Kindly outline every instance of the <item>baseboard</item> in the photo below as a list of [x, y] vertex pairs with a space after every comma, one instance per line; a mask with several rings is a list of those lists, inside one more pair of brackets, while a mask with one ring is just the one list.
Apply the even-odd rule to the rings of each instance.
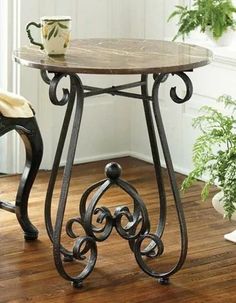
[[[130, 156], [130, 152], [129, 151], [125, 151], [125, 152], [112, 153], [104, 154], [100, 154], [96, 156], [85, 157], [79, 158], [75, 158], [74, 160], [74, 164], [79, 164], [86, 163], [103, 160], [115, 158], [125, 157]], [[66, 162], [64, 161], [62, 161], [60, 165], [61, 166], [65, 166]]]
[[[85, 157], [79, 158], [75, 158], [74, 163], [75, 164], [79, 164], [86, 163], [103, 160], [115, 158], [125, 157], [129, 156], [146, 162], [153, 164], [153, 160], [151, 156], [144, 154], [132, 151], [124, 151], [126, 152], [110, 153], [106, 154], [102, 154], [95, 156]], [[185, 175], [188, 175], [191, 171], [191, 170], [175, 165], [174, 166], [175, 172]], [[165, 168], [166, 168], [166, 165], [164, 161], [162, 159], [161, 164], [161, 166]], [[62, 163], [61, 161], [61, 166], [64, 166], [65, 165], [65, 161], [63, 161]]]
[[129, 154], [130, 157], [136, 158], [143, 161], [153, 164], [153, 161], [152, 157], [141, 153], [133, 152], [135, 151], [130, 151]]
[[[146, 162], [151, 163], [153, 164], [153, 160], [151, 156], [140, 153], [134, 152], [130, 152], [129, 156], [136, 158], [140, 160], [142, 160]], [[185, 175], [188, 175], [191, 171], [192, 170], [181, 167], [177, 165], [174, 165], [174, 168], [175, 172]], [[166, 164], [164, 160], [161, 160], [161, 166], [165, 168], [166, 168]]]

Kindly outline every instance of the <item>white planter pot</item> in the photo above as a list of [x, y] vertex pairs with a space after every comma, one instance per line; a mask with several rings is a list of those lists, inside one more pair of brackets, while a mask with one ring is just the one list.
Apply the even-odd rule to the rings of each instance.
[[235, 39], [236, 35], [234, 30], [230, 28], [229, 28], [220, 38], [216, 40], [213, 36], [212, 32], [208, 30], [206, 30], [206, 34], [215, 46], [229, 46], [234, 43], [235, 43]]
[[[212, 204], [216, 211], [224, 216], [225, 216], [224, 206], [223, 208], [224, 203], [223, 192], [221, 191], [215, 195], [214, 196], [212, 199]], [[235, 220], [236, 222], [236, 212], [232, 215], [231, 220]], [[236, 202], [235, 205], [236, 207]]]
[[[215, 210], [219, 213], [224, 216], [225, 215], [224, 206], [223, 208], [224, 203], [223, 192], [221, 191], [215, 195], [214, 196], [212, 199], [212, 204]], [[225, 239], [230, 241], [236, 243], [236, 230], [235, 230], [232, 232], [224, 235], [224, 237]], [[231, 220], [236, 220], [236, 212], [232, 214]], [[235, 205], [236, 207], [236, 202]]]

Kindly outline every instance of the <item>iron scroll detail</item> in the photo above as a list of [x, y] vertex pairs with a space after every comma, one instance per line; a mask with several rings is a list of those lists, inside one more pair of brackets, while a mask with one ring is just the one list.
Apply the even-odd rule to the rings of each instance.
[[[185, 85], [186, 89], [185, 96], [182, 98], [177, 95], [177, 90], [176, 86], [172, 87], [171, 88], [170, 92], [170, 96], [173, 101], [178, 104], [181, 104], [186, 102], [190, 100], [192, 96], [193, 92], [193, 87], [192, 82], [188, 75], [187, 76], [186, 72], [174, 72], [176, 73], [171, 73], [172, 76], [177, 76], [182, 79]], [[165, 73], [161, 73], [159, 74], [153, 74], [153, 78], [155, 82], [160, 83], [157, 85], [159, 85], [167, 81], [169, 77], [169, 74]]]
[[[66, 111], [56, 152], [48, 187], [45, 204], [45, 223], [49, 237], [53, 244], [53, 252], [55, 265], [60, 275], [67, 280], [71, 281], [76, 287], [80, 287], [82, 282], [91, 272], [95, 266], [97, 255], [97, 248], [94, 239], [86, 235], [78, 238], [75, 241], [72, 250], [69, 250], [64, 247], [61, 242], [61, 235], [65, 209], [70, 182], [71, 174], [73, 163], [82, 116], [84, 100], [83, 95], [83, 87], [79, 77], [75, 74], [69, 75], [70, 83], [70, 90], [63, 89], [63, 95], [61, 100], [57, 100], [57, 91], [58, 85], [62, 78], [67, 75], [55, 73], [54, 77], [50, 80], [45, 71], [41, 73], [43, 79], [49, 86], [49, 96], [52, 103], [59, 106], [68, 104], [67, 105]], [[74, 118], [72, 122], [72, 129], [64, 172], [62, 180], [62, 188], [58, 205], [55, 226], [54, 228], [52, 224], [51, 213], [53, 193], [61, 159], [65, 141], [71, 119], [74, 103], [75, 107]], [[73, 276], [66, 272], [62, 258], [63, 255], [65, 261], [81, 260], [85, 257], [83, 248], [84, 244], [86, 248], [86, 254], [89, 250], [90, 255], [84, 269], [78, 275]], [[78, 219], [77, 223], [81, 223]]]
[[[52, 103], [58, 106], [66, 106], [66, 111], [62, 126], [46, 197], [45, 208], [45, 221], [48, 234], [53, 244], [54, 261], [59, 274], [65, 279], [71, 281], [74, 286], [78, 288], [82, 286], [83, 280], [93, 271], [97, 257], [97, 243], [104, 241], [108, 238], [114, 228], [123, 239], [127, 240], [138, 264], [145, 273], [157, 279], [163, 284], [168, 283], [169, 277], [178, 271], [184, 263], [187, 253], [188, 240], [185, 220], [178, 189], [175, 178], [174, 171], [160, 110], [159, 101], [159, 87], [168, 79], [168, 74], [155, 74], [153, 87], [151, 96], [148, 95], [148, 75], [141, 75], [141, 81], [110, 88], [102, 89], [83, 85], [78, 75], [72, 74], [55, 73], [50, 79], [46, 71], [42, 71], [41, 75], [45, 83], [49, 85], [49, 96]], [[84, 191], [79, 202], [79, 215], [67, 221], [65, 228], [67, 236], [74, 242], [72, 248], [68, 249], [62, 244], [61, 237], [66, 204], [70, 184], [71, 174], [83, 111], [84, 98], [101, 93], [106, 93], [139, 99], [142, 99], [144, 108], [154, 165], [159, 196], [160, 212], [155, 232], [151, 232], [151, 226], [146, 205], [135, 188], [121, 177], [122, 170], [119, 164], [114, 162], [108, 164], [105, 169], [105, 179], [97, 182]], [[146, 261], [150, 258], [159, 257], [164, 253], [164, 244], [162, 238], [165, 230], [167, 207], [167, 203], [155, 128], [157, 128], [158, 134], [165, 160], [179, 223], [181, 243], [180, 254], [176, 264], [168, 272], [159, 272], [152, 269]], [[53, 226], [51, 217], [52, 199], [61, 158], [69, 128], [70, 122], [72, 125], [69, 145], [67, 152], [67, 159], [62, 179], [61, 192], [58, 204], [55, 226]], [[114, 186], [119, 187], [133, 202], [132, 208], [125, 205], [117, 206], [113, 212], [106, 206], [98, 205], [104, 194]], [[186, 86], [186, 95], [181, 99], [177, 94], [176, 87], [171, 87], [170, 96], [173, 101], [180, 104], [186, 102], [191, 98], [193, 90], [190, 78], [183, 72], [171, 74], [181, 78]], [[74, 276], [67, 272], [64, 261], [78, 262], [85, 259], [84, 269]], [[69, 79], [69, 89], [62, 89], [62, 98], [58, 99], [59, 84], [66, 75]], [[120, 90], [141, 86], [141, 94], [127, 93]], [[83, 234], [77, 232], [79, 226]], [[88, 89], [89, 93], [83, 92]], [[150, 243], [144, 246], [146, 242]]]
[[182, 98], [178, 97], [176, 90], [176, 87], [172, 87], [170, 91], [170, 96], [172, 100], [176, 103], [181, 104], [187, 102], [185, 101], [189, 101], [192, 96], [193, 92], [193, 86], [191, 80], [186, 73], [182, 72], [178, 72], [176, 73], [172, 73], [173, 76], [176, 75], [182, 79], [186, 87], [186, 93], [184, 97], [185, 98]]

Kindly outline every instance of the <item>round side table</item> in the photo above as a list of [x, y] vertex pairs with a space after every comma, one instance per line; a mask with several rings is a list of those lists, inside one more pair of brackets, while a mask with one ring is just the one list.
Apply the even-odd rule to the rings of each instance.
[[[65, 116], [57, 148], [47, 192], [45, 207], [45, 220], [48, 234], [53, 244], [53, 251], [56, 268], [62, 277], [72, 282], [75, 287], [81, 287], [83, 280], [93, 271], [97, 257], [97, 243], [106, 240], [114, 227], [121, 237], [127, 240], [139, 266], [147, 274], [157, 279], [163, 284], [168, 283], [169, 277], [175, 273], [182, 267], [187, 255], [187, 231], [184, 214], [176, 181], [172, 162], [159, 106], [159, 88], [170, 74], [180, 77], [186, 86], [186, 95], [182, 98], [178, 97], [175, 86], [170, 91], [170, 96], [173, 101], [180, 104], [186, 102], [191, 98], [193, 90], [191, 81], [187, 74], [197, 68], [209, 64], [212, 56], [210, 51], [201, 47], [180, 43], [152, 40], [118, 39], [86, 39], [72, 41], [66, 56], [50, 57], [36, 47], [32, 46], [26, 46], [14, 51], [14, 58], [16, 62], [29, 67], [40, 69], [42, 78], [49, 86], [49, 98], [54, 105], [67, 105]], [[70, 250], [66, 249], [61, 242], [62, 226], [70, 182], [71, 174], [83, 110], [84, 99], [102, 94], [118, 95], [124, 97], [142, 99], [154, 165], [159, 196], [160, 212], [155, 233], [150, 233], [150, 222], [146, 205], [133, 186], [121, 178], [121, 166], [117, 163], [110, 163], [105, 167], [106, 178], [92, 185], [83, 193], [81, 198], [78, 217], [69, 220], [66, 225], [66, 234], [74, 240], [74, 247]], [[155, 129], [155, 123], [165, 160], [175, 204], [179, 225], [181, 244], [179, 257], [175, 265], [169, 270], [165, 272], [159, 272], [152, 269], [148, 264], [147, 259], [162, 256], [164, 249], [162, 237], [165, 229], [167, 208], [166, 198]], [[140, 74], [140, 81], [104, 88], [94, 87], [83, 84], [78, 74], [104, 74], [115, 75]], [[71, 136], [62, 182], [61, 192], [58, 204], [55, 227], [53, 227], [51, 217], [51, 202], [60, 161], [65, 140], [68, 135], [68, 126], [72, 117], [72, 111], [75, 106]], [[97, 206], [100, 199], [112, 186], [118, 186], [132, 199], [134, 204], [132, 212], [127, 206], [118, 206], [113, 214], [106, 206]], [[88, 253], [87, 262], [83, 270], [76, 275], [69, 274], [65, 268], [65, 261], [83, 260]], [[70, 89], [63, 89], [63, 97], [58, 101], [57, 94], [57, 89], [61, 79], [66, 76], [70, 79]], [[78, 224], [84, 229], [84, 236], [77, 236], [74, 227]], [[148, 77], [151, 73], [153, 80], [152, 94], [148, 94]], [[135, 87], [141, 87], [140, 94], [125, 91]], [[95, 216], [97, 220], [97, 225], [93, 224]], [[124, 225], [124, 217], [129, 222]], [[93, 192], [92, 198], [88, 197]]]

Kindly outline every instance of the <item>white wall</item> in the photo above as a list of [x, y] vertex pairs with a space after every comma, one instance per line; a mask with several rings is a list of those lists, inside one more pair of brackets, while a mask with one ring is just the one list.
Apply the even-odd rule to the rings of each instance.
[[[127, 155], [128, 137], [122, 138], [115, 135], [120, 132], [124, 133], [123, 129], [128, 127], [127, 119], [123, 119], [128, 115], [128, 111], [123, 110], [122, 104], [117, 105], [112, 97], [106, 96], [100, 96], [91, 98], [86, 100], [80, 135], [78, 148], [74, 162], [83, 162], [92, 161], [97, 159], [114, 157], [121, 154]], [[75, 0], [71, 1], [51, 1], [50, 6], [48, 11], [47, 1], [40, 1], [39, 15], [56, 14], [71, 15], [73, 22], [73, 29], [72, 36], [75, 38], [102, 37], [110, 37], [113, 29], [111, 23], [113, 19], [111, 16], [114, 10], [112, 1], [104, 0], [99, 1], [93, 0], [84, 0], [80, 1]], [[38, 118], [43, 136], [44, 142], [51, 142], [51, 144], [46, 146], [42, 166], [44, 168], [50, 168], [54, 154], [60, 127], [64, 112], [64, 108], [57, 108], [49, 103], [47, 86], [40, 80], [39, 83], [39, 93]], [[98, 86], [111, 86], [111, 79], [104, 76], [89, 76], [82, 75], [82, 81], [87, 84]], [[122, 12], [122, 6], [115, 8], [117, 14]], [[65, 161], [65, 153], [62, 160], [62, 165]], [[113, 32], [116, 34], [116, 27]]]
[[[52, 15], [56, 14], [71, 15], [73, 20], [73, 38], [103, 37], [124, 37], [158, 39], [171, 39], [176, 32], [176, 25], [174, 21], [167, 23], [167, 19], [176, 4], [183, 4], [184, 1], [172, 0], [86, 0], [50, 1], [42, 0], [38, 1], [26, 0], [1, 0], [9, 5], [13, 5], [14, 9], [10, 8], [10, 18], [13, 22], [9, 23], [8, 36], [9, 40], [7, 52], [9, 58], [12, 49], [28, 43], [25, 31], [25, 25], [32, 20], [37, 21], [43, 15]], [[142, 102], [119, 97], [113, 97], [104, 95], [87, 99], [85, 107], [78, 147], [75, 162], [84, 162], [124, 155], [130, 155], [151, 161], [150, 150], [142, 106]], [[194, 89], [193, 100], [185, 105], [177, 105], [170, 101], [168, 94], [172, 84], [177, 85], [181, 91], [183, 87], [180, 80], [174, 78], [169, 80], [161, 94], [161, 108], [176, 171], [187, 172], [191, 169], [191, 149], [196, 133], [191, 127], [192, 118], [196, 115], [201, 104], [205, 102], [209, 104], [214, 103], [214, 98], [223, 93], [232, 93], [235, 86], [235, 68], [226, 63], [215, 63], [208, 67], [199, 69], [192, 74]], [[45, 144], [45, 150], [41, 168], [50, 169], [56, 146], [64, 110], [51, 105], [48, 99], [48, 87], [40, 78], [38, 70], [19, 66], [8, 60], [8, 89], [12, 89], [31, 100], [36, 110], [38, 120]], [[0, 141], [1, 154], [7, 156], [9, 161], [5, 161], [5, 157], [0, 158], [0, 171], [16, 172], [21, 170], [23, 164], [22, 149], [17, 140], [13, 137], [10, 147], [8, 142]], [[138, 76], [96, 76], [82, 75], [82, 80], [86, 84], [104, 87], [137, 80]], [[15, 38], [12, 29], [17, 29]], [[65, 153], [61, 162], [65, 163]], [[10, 153], [12, 147], [14, 156]], [[224, 75], [224, 82], [220, 75]]]
[[[199, 132], [192, 127], [192, 121], [194, 117], [198, 116], [200, 107], [206, 104], [210, 106], [219, 107], [215, 99], [224, 94], [229, 94], [236, 98], [236, 58], [235, 49], [225, 48], [212, 48], [213, 52], [215, 53], [213, 62], [209, 65], [195, 70], [191, 73], [188, 73], [193, 83], [193, 87], [194, 91], [193, 96], [190, 101], [182, 105], [176, 104], [170, 100], [169, 94], [171, 86], [177, 86], [179, 92], [185, 89], [182, 82], [176, 77], [169, 77], [167, 83], [163, 85], [161, 96], [160, 104], [174, 166], [176, 171], [187, 174], [192, 170], [192, 147]], [[147, 132], [141, 102], [135, 102], [132, 107], [131, 142], [131, 151], [132, 155], [141, 159], [152, 162], [151, 152], [149, 145]], [[162, 31], [164, 39], [171, 40], [174, 36], [177, 30], [174, 19], [171, 23], [167, 23], [163, 22], [164, 26]], [[162, 16], [166, 20], [174, 8], [178, 1], [167, 1], [163, 7], [164, 9]], [[145, 37], [157, 38], [157, 33], [152, 31], [155, 26], [146, 27]], [[161, 157], [163, 166], [164, 164], [163, 156]], [[179, 1], [180, 5], [185, 2]], [[190, 1], [185, 1], [187, 5]], [[153, 6], [153, 11], [156, 11]]]
[[[176, 6], [174, 5], [183, 4], [182, 1], [175, 0], [173, 1], [158, 1], [152, 0], [150, 1], [146, 1], [145, 20], [145, 30], [143, 34], [144, 38], [151, 39], [159, 39], [172, 40], [176, 32], [176, 26], [175, 21], [167, 22], [168, 17]], [[146, 161], [152, 162], [151, 152], [143, 109], [142, 102], [138, 101], [132, 101], [132, 111], [131, 134], [130, 140], [131, 144], [131, 152], [132, 156], [142, 159]], [[168, 91], [170, 84], [164, 84], [161, 90], [160, 100], [160, 104], [170, 145], [170, 146], [175, 146], [175, 151], [172, 155], [174, 164], [178, 164], [179, 153], [177, 147], [179, 140], [179, 135], [177, 132], [177, 127], [172, 124], [173, 121], [176, 117], [177, 112], [181, 111], [181, 107], [175, 104], [169, 100]], [[152, 79], [152, 75], [150, 75], [149, 86], [149, 90], [151, 94], [153, 80]], [[164, 165], [163, 157], [161, 156], [163, 165]]]
[[[27, 0], [23, 1], [15, 0], [1, 0], [6, 4], [14, 6], [9, 11], [9, 20], [13, 20], [13, 22], [7, 22], [17, 29], [14, 37], [12, 28], [7, 31], [9, 39], [9, 48], [5, 50], [7, 54], [12, 54], [12, 49], [28, 43], [25, 31], [25, 25], [32, 20], [38, 21], [41, 15], [54, 15], [56, 14], [71, 15], [73, 20], [73, 26], [72, 37], [77, 38], [100, 37], [127, 37], [136, 33], [130, 18], [130, 13], [134, 14], [135, 10], [131, 10], [126, 1], [94, 0], [45, 1], [47, 0], [35, 1]], [[89, 161], [104, 158], [108, 158], [123, 155], [127, 155], [129, 151], [129, 118], [129, 105], [125, 101], [117, 102], [117, 98], [112, 98], [108, 96], [100, 96], [86, 100], [79, 142], [79, 151], [76, 155], [76, 162]], [[23, 95], [31, 101], [36, 111], [37, 117], [45, 144], [45, 150], [41, 168], [50, 168], [54, 154], [60, 127], [65, 108], [57, 108], [49, 103], [48, 96], [48, 89], [47, 85], [43, 83], [39, 76], [39, 71], [15, 65], [8, 70], [9, 81], [6, 89], [12, 90]], [[5, 172], [16, 172], [21, 171], [24, 160], [22, 149], [18, 140], [14, 138], [13, 142], [15, 146], [14, 151], [12, 145], [6, 144], [7, 137], [5, 136], [0, 140], [1, 152], [0, 171]], [[122, 77], [117, 77], [113, 79], [103, 76], [82, 76], [83, 81], [87, 84], [98, 86], [110, 86], [114, 80], [122, 80]], [[7, 167], [5, 166], [7, 156], [12, 160]], [[7, 7], [1, 10], [7, 12]], [[137, 33], [140, 26], [137, 23]], [[1, 54], [1, 58], [6, 62], [4, 57]], [[142, 0], [141, 6], [142, 8], [144, 3]], [[65, 162], [65, 154], [62, 161]], [[9, 58], [7, 62], [12, 62]], [[0, 87], [4, 87], [3, 82]], [[136, 18], [137, 22], [141, 21]]]
[[[13, 74], [15, 73], [11, 56], [13, 50], [15, 46], [13, 42], [15, 41], [14, 28], [16, 24], [15, 21], [15, 11], [13, 8], [13, 1], [1, 0], [0, 3], [0, 29], [1, 27], [0, 36], [0, 65], [1, 69], [0, 78], [0, 88], [11, 91], [14, 90], [15, 81], [13, 81]], [[0, 138], [0, 149], [1, 153], [0, 162], [0, 172], [11, 172], [16, 170], [12, 168], [17, 167], [18, 151], [17, 143], [18, 145], [17, 135], [13, 132]], [[8, 20], [13, 20], [9, 23]]]
[[[73, 37], [79, 38], [98, 37], [124, 37], [143, 38], [148, 32], [148, 37], [162, 38], [164, 31], [163, 22], [164, 0], [151, 1], [147, 0], [84, 0], [52, 1], [11, 0], [7, 2], [12, 4], [14, 9], [10, 11], [10, 20], [14, 20], [13, 25], [16, 30], [16, 36], [12, 36], [12, 30], [9, 34], [14, 42], [14, 48], [28, 43], [25, 31], [25, 25], [32, 20], [37, 21], [43, 15], [52, 15], [56, 14], [71, 15], [73, 20]], [[86, 100], [78, 151], [75, 158], [76, 162], [90, 161], [104, 158], [108, 158], [130, 154], [132, 144], [130, 138], [132, 121], [131, 117], [132, 105], [124, 99], [104, 95]], [[35, 109], [45, 145], [45, 150], [41, 168], [50, 168], [54, 154], [64, 110], [63, 108], [57, 108], [49, 103], [47, 85], [43, 83], [39, 76], [39, 71], [14, 64], [14, 72], [9, 74], [12, 80], [12, 87], [8, 87], [23, 95], [31, 101]], [[103, 87], [130, 81], [131, 77], [116, 76], [112, 77], [102, 76], [88, 76], [82, 76], [83, 83]], [[24, 162], [22, 148], [18, 140], [14, 140], [16, 147], [14, 153], [15, 162], [12, 163], [11, 172], [20, 171]], [[65, 155], [63, 155], [62, 164], [65, 160]], [[4, 172], [4, 165], [0, 170]], [[12, 154], [8, 150], [8, 155]]]

